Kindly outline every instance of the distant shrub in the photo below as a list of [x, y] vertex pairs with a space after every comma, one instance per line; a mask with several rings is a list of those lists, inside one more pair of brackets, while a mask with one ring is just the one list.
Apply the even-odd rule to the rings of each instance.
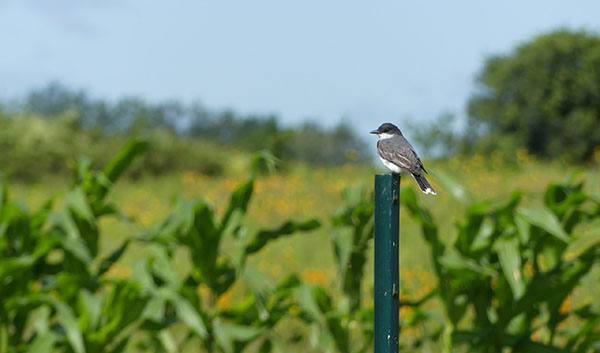
[[131, 174], [136, 175], [150, 174], [156, 175], [185, 170], [186, 171], [193, 171], [207, 175], [220, 175], [225, 171], [226, 165], [231, 159], [234, 152], [230, 149], [221, 147], [216, 143], [211, 141], [203, 140], [186, 139], [176, 136], [171, 132], [167, 130], [156, 130], [146, 136], [151, 143], [147, 153], [142, 156], [139, 161], [132, 166]]
[[[82, 154], [90, 156], [96, 166], [106, 164], [115, 153], [125, 144], [127, 137], [123, 135], [115, 135], [107, 136], [97, 130], [81, 130], [77, 118], [74, 114], [66, 114], [52, 121], [37, 116], [29, 115], [0, 119], [0, 176], [14, 180], [29, 181], [38, 180], [49, 175], [68, 175], [71, 164]], [[186, 139], [177, 136], [171, 131], [164, 129], [156, 129], [145, 135], [151, 143], [149, 151], [129, 169], [127, 175], [137, 177], [144, 175], [157, 175], [187, 170], [209, 175], [219, 175], [225, 171], [226, 165], [231, 158], [232, 150], [211, 141]]]
[[24, 180], [32, 180], [46, 174], [66, 174], [68, 170], [68, 160], [74, 160], [78, 151], [82, 151], [85, 147], [93, 144], [90, 135], [76, 134], [76, 121], [72, 116], [66, 115], [52, 123], [34, 116], [24, 116], [18, 119], [4, 119], [0, 121], [0, 174], [6, 177]]

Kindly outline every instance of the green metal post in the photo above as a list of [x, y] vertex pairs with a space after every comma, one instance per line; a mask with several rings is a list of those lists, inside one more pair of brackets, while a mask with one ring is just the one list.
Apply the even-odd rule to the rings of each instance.
[[399, 333], [399, 195], [400, 175], [375, 175], [374, 236], [374, 345], [374, 353], [398, 353], [399, 345], [398, 341]]

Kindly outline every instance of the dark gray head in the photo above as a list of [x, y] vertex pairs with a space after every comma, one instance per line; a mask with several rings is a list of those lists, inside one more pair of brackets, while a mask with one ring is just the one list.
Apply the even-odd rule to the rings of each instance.
[[385, 123], [381, 125], [380, 125], [378, 129], [370, 132], [371, 134], [375, 134], [379, 135], [381, 134], [398, 135], [402, 135], [401, 131], [394, 125], [390, 123]]

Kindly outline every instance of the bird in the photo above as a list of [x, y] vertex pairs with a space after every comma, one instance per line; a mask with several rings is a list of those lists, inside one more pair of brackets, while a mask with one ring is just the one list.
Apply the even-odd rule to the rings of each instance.
[[428, 194], [436, 195], [436, 193], [423, 174], [423, 172], [427, 173], [421, 161], [413, 147], [406, 139], [398, 127], [390, 123], [383, 123], [377, 129], [370, 132], [372, 134], [376, 134], [379, 138], [377, 142], [377, 151], [380, 159], [384, 165], [395, 174], [411, 175], [415, 180], [423, 193]]

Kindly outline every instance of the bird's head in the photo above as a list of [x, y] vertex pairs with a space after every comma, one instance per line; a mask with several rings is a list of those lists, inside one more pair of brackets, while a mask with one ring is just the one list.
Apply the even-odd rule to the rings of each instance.
[[370, 132], [372, 134], [376, 134], [381, 138], [387, 138], [392, 137], [395, 135], [402, 135], [401, 131], [394, 125], [390, 123], [385, 123], [377, 127], [379, 128]]

